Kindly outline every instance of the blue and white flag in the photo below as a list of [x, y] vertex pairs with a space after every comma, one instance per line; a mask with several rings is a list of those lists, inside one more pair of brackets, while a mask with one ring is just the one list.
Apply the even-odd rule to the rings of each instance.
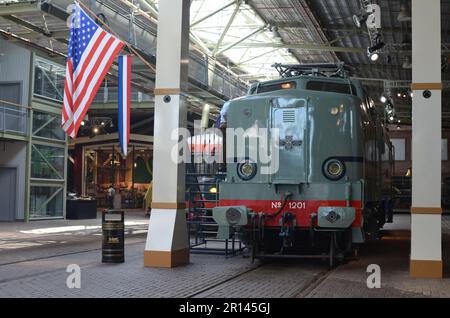
[[118, 116], [119, 136], [120, 144], [122, 153], [126, 157], [128, 153], [128, 146], [130, 139], [130, 104], [131, 90], [130, 92], [132, 56], [119, 56], [119, 118]]

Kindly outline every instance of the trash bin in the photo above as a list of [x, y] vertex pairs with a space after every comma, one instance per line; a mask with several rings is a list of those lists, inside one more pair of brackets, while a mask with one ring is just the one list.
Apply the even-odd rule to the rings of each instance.
[[102, 250], [102, 263], [122, 263], [125, 261], [124, 252], [124, 211], [116, 210], [104, 210], [102, 214], [102, 231], [103, 235]]

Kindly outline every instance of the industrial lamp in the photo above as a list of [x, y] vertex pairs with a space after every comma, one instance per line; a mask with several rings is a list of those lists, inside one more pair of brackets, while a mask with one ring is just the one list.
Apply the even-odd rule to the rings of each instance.
[[379, 54], [377, 51], [381, 50], [385, 45], [385, 43], [381, 41], [379, 41], [379, 42], [372, 46], [373, 47], [368, 47], [367, 53], [370, 60], [374, 62], [378, 60], [379, 58]]

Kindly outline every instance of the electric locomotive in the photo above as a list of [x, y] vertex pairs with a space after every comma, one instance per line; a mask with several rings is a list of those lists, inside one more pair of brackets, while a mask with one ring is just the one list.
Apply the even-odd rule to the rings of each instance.
[[[237, 234], [250, 248], [252, 257], [261, 259], [285, 257], [327, 258], [332, 266], [337, 258], [342, 258], [359, 244], [378, 238], [380, 229], [388, 222], [392, 222], [391, 201], [391, 176], [393, 169], [393, 151], [383, 119], [383, 114], [367, 95], [360, 81], [350, 77], [349, 70], [342, 64], [320, 65], [275, 65], [281, 74], [281, 79], [252, 85], [247, 96], [231, 101], [227, 115], [227, 135], [228, 153], [242, 144], [229, 131], [241, 129], [246, 130], [245, 153], [238, 156], [227, 153], [227, 178], [220, 185], [219, 205], [213, 211], [213, 217], [219, 225], [219, 238], [225, 239]], [[252, 131], [261, 128], [268, 130], [267, 138], [277, 138], [277, 166], [267, 167], [266, 155], [275, 156], [265, 147], [257, 146], [257, 155], [250, 156]]]

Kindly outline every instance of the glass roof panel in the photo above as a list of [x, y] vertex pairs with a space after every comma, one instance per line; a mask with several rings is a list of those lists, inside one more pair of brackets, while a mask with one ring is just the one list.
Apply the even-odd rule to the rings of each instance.
[[193, 0], [191, 4], [191, 24], [195, 25], [190, 29], [196, 36], [202, 40], [211, 51], [213, 55], [223, 55], [228, 58], [242, 70], [248, 73], [247, 79], [268, 79], [278, 75], [277, 71], [271, 67], [275, 63], [298, 63], [295, 57], [286, 50], [282, 48], [264, 47], [252, 47], [252, 44], [263, 44], [280, 43], [280, 38], [277, 38], [276, 33], [270, 31], [264, 22], [250, 6], [243, 4], [237, 9], [236, 1], [231, 5], [210, 17], [196, 24], [196, 22], [213, 13], [219, 9], [233, 2], [229, 0]]

